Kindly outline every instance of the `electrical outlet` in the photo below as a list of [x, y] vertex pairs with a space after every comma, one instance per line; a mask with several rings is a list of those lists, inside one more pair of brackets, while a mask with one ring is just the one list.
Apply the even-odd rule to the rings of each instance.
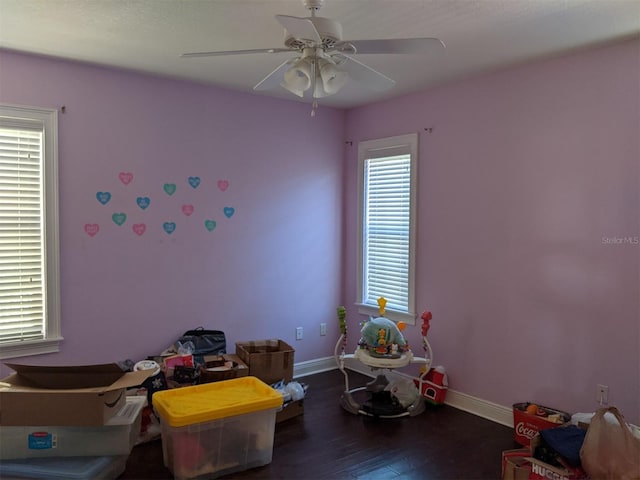
[[597, 395], [596, 400], [600, 406], [607, 406], [608, 404], [608, 386], [600, 384], [598, 384], [597, 387]]
[[302, 340], [303, 338], [303, 327], [297, 327], [296, 330], [296, 340]]
[[325, 323], [321, 323], [320, 326], [320, 334], [321, 336], [325, 336], [327, 332], [326, 330], [327, 326], [327, 324]]

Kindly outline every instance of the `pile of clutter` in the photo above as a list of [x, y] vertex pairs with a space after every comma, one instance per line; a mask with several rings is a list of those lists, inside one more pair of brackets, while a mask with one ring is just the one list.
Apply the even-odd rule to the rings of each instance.
[[502, 455], [502, 480], [579, 480], [591, 478], [610, 478], [631, 480], [640, 478], [640, 427], [627, 423], [616, 407], [604, 407], [593, 413], [577, 413], [573, 415], [533, 403], [514, 404], [514, 430], [515, 440], [525, 448], [504, 451]]
[[144, 398], [125, 396], [126, 388], [141, 384], [148, 376], [147, 372], [125, 372], [116, 364], [63, 367], [8, 364], [16, 372], [3, 380], [3, 387], [0, 391], [2, 410], [0, 422], [0, 478], [117, 478], [125, 469], [127, 460], [141, 428], [141, 412], [146, 402]]

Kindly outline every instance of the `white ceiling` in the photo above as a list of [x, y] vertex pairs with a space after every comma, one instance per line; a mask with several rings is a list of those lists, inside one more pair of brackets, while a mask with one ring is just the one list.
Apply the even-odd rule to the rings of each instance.
[[[192, 80], [244, 92], [253, 92], [252, 87], [293, 54], [289, 53], [256, 54], [201, 58], [179, 58], [184, 52], [282, 47], [283, 30], [273, 15], [310, 16], [301, 0], [0, 0], [0, 48], [100, 64]], [[447, 45], [442, 53], [425, 55], [357, 55], [358, 60], [394, 79], [398, 83], [386, 92], [369, 91], [352, 80], [336, 95], [321, 99], [321, 104], [347, 108], [398, 96], [480, 73], [636, 36], [640, 33], [640, 0], [327, 0], [317, 15], [337, 20], [342, 24], [344, 40], [417, 37], [438, 37]], [[273, 91], [253, 93], [297, 100], [296, 96], [279, 87]]]

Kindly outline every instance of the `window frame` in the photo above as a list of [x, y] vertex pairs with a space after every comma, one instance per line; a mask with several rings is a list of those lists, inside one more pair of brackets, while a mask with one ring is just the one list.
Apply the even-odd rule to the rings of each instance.
[[415, 252], [417, 225], [416, 226], [418, 151], [418, 133], [409, 134], [359, 142], [358, 147], [358, 189], [357, 222], [357, 254], [356, 305], [359, 313], [371, 316], [379, 316], [378, 306], [366, 303], [365, 290], [366, 281], [365, 256], [365, 165], [366, 161], [370, 159], [388, 157], [403, 154], [410, 154], [410, 188], [409, 227], [407, 298], [408, 311], [404, 312], [387, 307], [385, 313], [385, 317], [412, 325], [416, 325], [415, 296]]
[[21, 123], [41, 126], [43, 131], [42, 150], [41, 217], [43, 233], [42, 235], [43, 279], [45, 283], [43, 305], [44, 334], [42, 339], [0, 343], [0, 359], [59, 352], [62, 339], [60, 317], [59, 233], [58, 176], [58, 113], [56, 109], [50, 109], [6, 104], [2, 103], [0, 107], [0, 123], [4, 126], [17, 126]]

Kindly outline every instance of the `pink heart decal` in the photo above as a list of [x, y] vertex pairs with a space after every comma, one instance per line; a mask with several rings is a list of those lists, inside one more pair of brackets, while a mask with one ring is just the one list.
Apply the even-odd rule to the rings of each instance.
[[143, 223], [139, 224], [134, 224], [132, 227], [133, 231], [139, 236], [143, 235], [145, 233], [146, 229], [146, 225]]
[[119, 178], [121, 182], [125, 185], [128, 185], [133, 179], [133, 174], [129, 172], [120, 172], [119, 174]]
[[225, 191], [228, 189], [229, 185], [229, 181], [225, 180], [218, 180], [217, 185], [220, 190], [224, 192]]
[[182, 208], [182, 212], [185, 214], [183, 215], [189, 216], [194, 213], [194, 209], [193, 205], [183, 205]]
[[84, 227], [85, 232], [91, 237], [93, 237], [98, 233], [99, 229], [99, 225], [97, 224], [85, 224]]

